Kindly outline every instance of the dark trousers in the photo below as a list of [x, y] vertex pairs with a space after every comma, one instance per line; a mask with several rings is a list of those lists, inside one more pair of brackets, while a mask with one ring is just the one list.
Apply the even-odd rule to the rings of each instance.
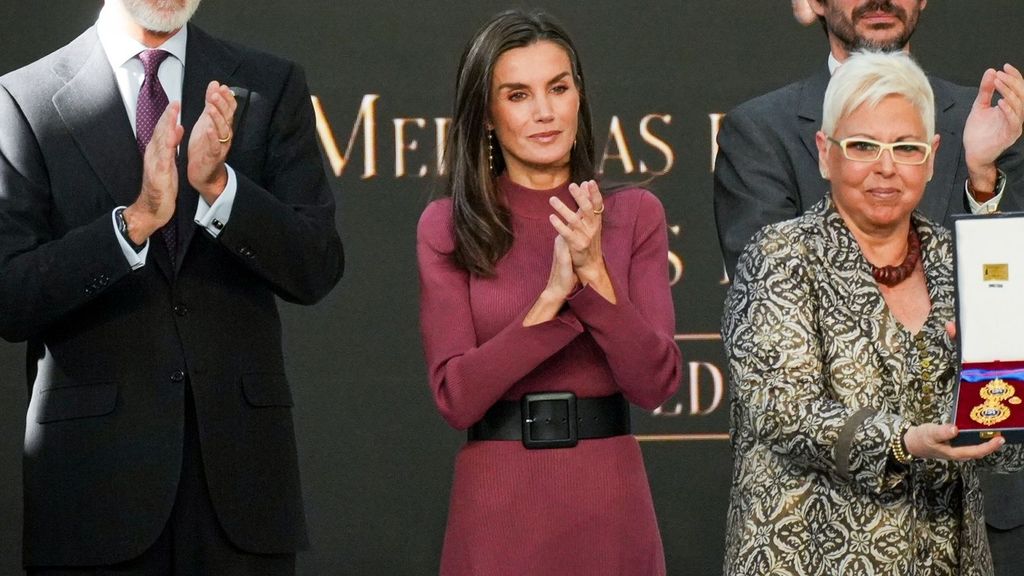
[[295, 554], [262, 555], [245, 552], [233, 545], [219, 524], [212, 506], [205, 477], [196, 421], [194, 401], [189, 387], [186, 394], [186, 419], [182, 471], [175, 503], [166, 526], [156, 542], [139, 557], [115, 565], [88, 567], [63, 567], [27, 568], [28, 576], [285, 576], [295, 576]]

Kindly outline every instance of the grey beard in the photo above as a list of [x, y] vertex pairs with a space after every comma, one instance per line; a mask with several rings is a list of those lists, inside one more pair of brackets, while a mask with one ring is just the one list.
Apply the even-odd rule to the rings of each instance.
[[147, 0], [122, 0], [124, 6], [129, 14], [140, 26], [152, 32], [165, 33], [173, 32], [183, 27], [190, 19], [200, 4], [201, 0], [188, 0], [183, 8], [172, 11], [168, 16], [153, 8]]

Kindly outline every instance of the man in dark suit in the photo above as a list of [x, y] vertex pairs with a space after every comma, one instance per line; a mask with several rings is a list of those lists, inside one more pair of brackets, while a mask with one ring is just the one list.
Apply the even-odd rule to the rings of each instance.
[[314, 118], [302, 70], [289, 62], [214, 38], [187, 22], [200, 0], [107, 0], [96, 25], [56, 52], [0, 80], [0, 334], [9, 341], [28, 341], [29, 400], [23, 473], [25, 496], [24, 562], [30, 574], [201, 574], [293, 574], [296, 551], [307, 544], [291, 412], [292, 399], [284, 368], [276, 297], [306, 305], [318, 301], [336, 284], [343, 270], [342, 246], [334, 225], [334, 202], [316, 142]]
[[[718, 136], [719, 149], [714, 172], [714, 209], [719, 238], [727, 273], [732, 277], [743, 249], [753, 235], [765, 225], [796, 217], [822, 199], [829, 186], [819, 172], [815, 133], [820, 129], [824, 94], [832, 72], [854, 49], [907, 50], [925, 0], [806, 0], [826, 30], [831, 51], [828, 64], [812, 76], [742, 104], [725, 117]], [[936, 112], [936, 132], [941, 138], [934, 166], [934, 175], [918, 208], [927, 217], [948, 227], [955, 213], [1024, 210], [1024, 154], [1019, 140], [1024, 109], [1024, 80], [1016, 69], [1008, 65], [1001, 70], [986, 70], [979, 89], [968, 89], [931, 76]], [[990, 537], [999, 574], [1020, 568], [1024, 546], [1024, 475], [982, 475]], [[995, 92], [1005, 97], [998, 105], [991, 105]], [[1017, 550], [1015, 559], [999, 552]]]

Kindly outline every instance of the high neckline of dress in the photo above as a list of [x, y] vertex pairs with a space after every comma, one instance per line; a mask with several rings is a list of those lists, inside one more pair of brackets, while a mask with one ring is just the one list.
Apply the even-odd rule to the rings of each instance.
[[550, 189], [533, 189], [514, 183], [505, 172], [498, 179], [498, 187], [501, 192], [506, 207], [515, 215], [531, 218], [545, 218], [549, 215], [555, 213], [554, 208], [550, 205], [549, 198], [555, 196], [573, 210], [577, 208], [576, 202], [569, 190], [570, 180]]

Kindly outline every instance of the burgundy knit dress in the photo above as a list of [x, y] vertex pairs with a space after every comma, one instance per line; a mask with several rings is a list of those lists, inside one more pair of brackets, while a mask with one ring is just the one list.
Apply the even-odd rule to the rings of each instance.
[[[503, 177], [498, 184], [512, 217], [514, 240], [511, 250], [499, 261], [494, 278], [481, 278], [461, 270], [450, 257], [454, 247], [450, 199], [437, 200], [427, 207], [418, 223], [417, 246], [421, 288], [421, 327], [431, 389], [443, 418], [462, 431], [477, 422], [494, 403], [536, 392], [571, 391], [581, 398], [622, 393], [632, 403], [651, 410], [676, 392], [680, 378], [680, 352], [674, 340], [674, 311], [668, 283], [666, 222], [661, 204], [649, 191], [628, 188], [605, 197], [602, 249], [618, 302], [613, 305], [589, 287], [576, 292], [555, 320], [524, 328], [521, 322], [545, 286], [550, 270], [556, 232], [549, 222], [549, 196], [557, 196], [574, 210], [577, 206], [566, 185], [548, 191], [523, 188]], [[581, 441], [573, 448], [527, 450], [519, 441], [479, 441], [466, 443], [457, 456], [440, 572], [442, 576], [648, 576], [665, 574], [663, 550], [639, 445], [631, 435]]]

